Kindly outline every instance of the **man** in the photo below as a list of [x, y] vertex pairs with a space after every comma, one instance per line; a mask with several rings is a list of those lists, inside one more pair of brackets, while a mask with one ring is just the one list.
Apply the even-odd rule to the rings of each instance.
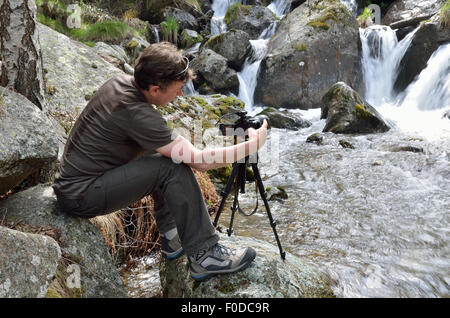
[[[53, 185], [61, 210], [69, 215], [88, 218], [113, 212], [125, 207], [151, 193], [155, 201], [155, 218], [159, 230], [162, 234], [162, 253], [169, 259], [177, 258], [184, 251], [189, 259], [191, 276], [197, 280], [203, 280], [217, 274], [236, 272], [249, 266], [256, 254], [251, 247], [232, 250], [218, 243], [218, 236], [212, 224], [198, 184], [191, 168], [203, 171], [227, 165], [226, 157], [237, 161], [258, 150], [265, 142], [267, 135], [267, 121], [258, 130], [248, 129], [249, 140], [236, 145], [209, 150], [197, 150], [190, 142], [170, 129], [155, 107], [163, 107], [177, 96], [182, 96], [182, 87], [194, 75], [189, 68], [189, 61], [180, 54], [176, 47], [168, 43], [151, 44], [141, 55], [136, 63], [134, 77], [127, 75], [116, 76], [105, 83], [92, 98], [77, 120], [68, 138], [58, 174]], [[224, 158], [220, 163], [208, 163], [204, 158]], [[144, 151], [144, 155], [136, 159]]]

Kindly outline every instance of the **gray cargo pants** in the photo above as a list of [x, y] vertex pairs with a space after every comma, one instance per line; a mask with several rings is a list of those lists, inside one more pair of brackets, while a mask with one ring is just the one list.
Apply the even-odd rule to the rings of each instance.
[[147, 195], [152, 194], [155, 202], [155, 218], [159, 232], [166, 232], [176, 226], [184, 251], [188, 256], [198, 251], [209, 248], [218, 242], [218, 237], [210, 219], [201, 191], [194, 174], [190, 167], [182, 163], [178, 165], [170, 159], [157, 154], [145, 154], [141, 158], [106, 172], [92, 183], [87, 190], [83, 198], [75, 202], [58, 197], [58, 201], [62, 210], [71, 215], [79, 217], [88, 218], [106, 214], [122, 209], [135, 202]]

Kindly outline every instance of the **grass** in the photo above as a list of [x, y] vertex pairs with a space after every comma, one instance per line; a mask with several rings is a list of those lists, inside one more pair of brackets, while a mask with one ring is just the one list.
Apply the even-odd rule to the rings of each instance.
[[41, 23], [59, 32], [64, 34], [73, 39], [92, 47], [99, 41], [113, 43], [119, 42], [130, 35], [136, 36], [140, 33], [123, 22], [116, 20], [108, 20], [100, 23], [88, 24], [83, 23], [79, 29], [72, 29], [62, 24], [58, 21], [42, 14], [39, 14], [37, 20]]
[[163, 35], [163, 40], [166, 41], [173, 42], [171, 43], [177, 44], [178, 40], [178, 28], [179, 30], [178, 22], [172, 17], [168, 17], [167, 20], [160, 23], [161, 29], [161, 31]]
[[445, 2], [440, 10], [440, 24], [441, 26], [446, 28], [450, 28], [450, 0], [446, 0], [446, 2]]

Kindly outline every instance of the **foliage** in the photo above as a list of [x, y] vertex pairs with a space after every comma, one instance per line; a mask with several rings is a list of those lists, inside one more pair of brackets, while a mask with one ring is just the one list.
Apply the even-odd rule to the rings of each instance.
[[443, 5], [440, 11], [440, 24], [441, 26], [446, 28], [450, 28], [450, 0], [446, 0], [446, 1]]
[[178, 41], [178, 27], [179, 29], [178, 22], [172, 17], [168, 17], [167, 20], [160, 23], [162, 35], [163, 35], [163, 40], [166, 41], [171, 42], [177, 45]]

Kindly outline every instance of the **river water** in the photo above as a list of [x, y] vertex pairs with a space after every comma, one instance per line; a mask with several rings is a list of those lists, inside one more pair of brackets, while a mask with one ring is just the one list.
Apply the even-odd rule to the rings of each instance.
[[[427, 67], [405, 91], [397, 95], [392, 89], [399, 63], [415, 31], [398, 43], [390, 28], [375, 26], [360, 32], [363, 46], [363, 64], [366, 87], [365, 97], [393, 126], [387, 133], [359, 135], [338, 135], [331, 133], [321, 133], [326, 121], [320, 119], [320, 109], [293, 110], [312, 123], [311, 127], [295, 131], [272, 128], [266, 144], [260, 151], [261, 156], [259, 166], [265, 187], [283, 186], [289, 198], [282, 201], [269, 201], [272, 214], [278, 223], [277, 230], [284, 249], [306, 261], [329, 278], [336, 297], [450, 297], [450, 119], [442, 118], [443, 113], [450, 110], [450, 45], [441, 46], [430, 59]], [[160, 291], [156, 259], [151, 256], [144, 259], [129, 277], [130, 296], [156, 296]], [[252, 217], [237, 215], [234, 224], [235, 234], [254, 237], [277, 245], [262, 202], [259, 198], [259, 209]], [[255, 114], [262, 108], [253, 105], [251, 96], [257, 70], [240, 73], [241, 87], [246, 87], [246, 107], [250, 114]], [[241, 208], [247, 212], [253, 210], [257, 196], [253, 184], [248, 183], [245, 193], [239, 195]], [[231, 195], [220, 220], [221, 225], [229, 226]], [[324, 138], [321, 145], [306, 142], [307, 137], [317, 132]], [[252, 40], [252, 46], [263, 50], [267, 39]], [[349, 142], [354, 148], [342, 148], [340, 140]], [[263, 56], [257, 56], [257, 63]]]

